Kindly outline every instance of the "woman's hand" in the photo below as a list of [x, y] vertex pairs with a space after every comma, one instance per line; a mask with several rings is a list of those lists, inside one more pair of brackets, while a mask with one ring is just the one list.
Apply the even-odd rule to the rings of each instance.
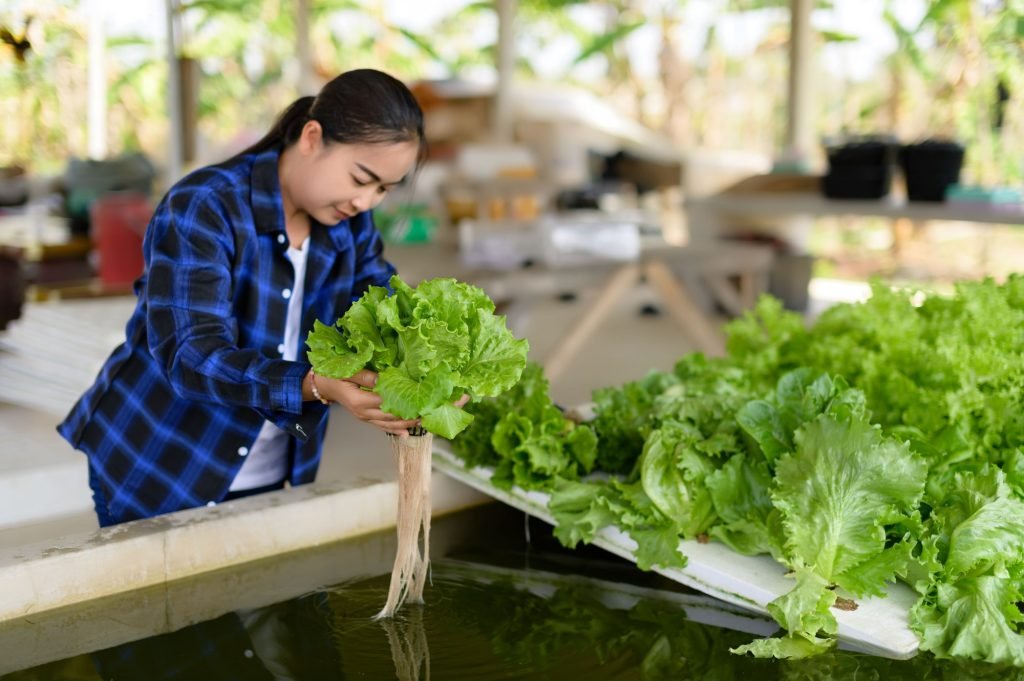
[[[322, 397], [330, 401], [339, 403], [357, 418], [387, 433], [402, 437], [409, 436], [408, 429], [421, 425], [419, 420], [403, 420], [380, 409], [382, 398], [370, 390], [376, 385], [378, 373], [365, 369], [346, 379], [334, 379], [316, 375], [316, 385]], [[463, 394], [454, 406], [462, 408], [470, 399], [469, 394]]]
[[377, 394], [362, 388], [374, 388], [378, 373], [365, 369], [346, 379], [332, 379], [316, 375], [316, 384], [322, 396], [327, 399], [339, 403], [355, 417], [389, 434], [404, 437], [409, 436], [408, 429], [419, 425], [419, 420], [402, 420], [395, 416], [380, 409], [382, 398]]

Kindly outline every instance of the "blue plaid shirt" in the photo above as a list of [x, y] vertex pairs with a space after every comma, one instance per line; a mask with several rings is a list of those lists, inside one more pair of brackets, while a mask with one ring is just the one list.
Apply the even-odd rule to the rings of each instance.
[[[285, 253], [288, 246], [278, 174], [278, 151], [268, 151], [197, 170], [174, 185], [155, 210], [144, 239], [145, 272], [134, 285], [138, 303], [126, 329], [126, 341], [115, 349], [92, 385], [57, 429], [74, 446], [87, 454], [114, 522], [123, 522], [223, 500], [265, 419], [293, 435], [289, 447], [290, 482], [294, 485], [312, 482], [318, 467], [328, 412], [319, 402], [303, 402], [301, 384], [309, 368], [302, 335], [298, 362], [281, 359], [288, 301], [294, 282], [294, 270]], [[395, 269], [382, 258], [382, 242], [368, 211], [333, 226], [312, 224], [302, 307], [302, 329], [311, 330], [314, 319], [333, 323], [371, 285], [385, 285]]]

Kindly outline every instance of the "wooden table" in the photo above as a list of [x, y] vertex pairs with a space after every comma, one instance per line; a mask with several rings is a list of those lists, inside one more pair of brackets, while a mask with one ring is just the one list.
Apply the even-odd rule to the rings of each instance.
[[77, 285], [82, 285], [92, 278], [93, 272], [88, 257], [94, 245], [88, 237], [71, 233], [68, 219], [50, 215], [21, 212], [0, 213], [0, 249], [7, 257], [16, 259], [22, 264], [27, 284], [49, 284], [73, 282]]
[[501, 271], [465, 267], [454, 247], [435, 244], [416, 246], [388, 246], [385, 253], [406, 280], [413, 282], [436, 276], [451, 276], [480, 286], [496, 301], [529, 301], [571, 290], [595, 287], [599, 289], [594, 302], [569, 324], [567, 331], [544, 360], [545, 372], [552, 381], [564, 371], [580, 348], [594, 333], [628, 291], [645, 280], [659, 296], [665, 308], [697, 350], [711, 356], [724, 354], [724, 341], [714, 320], [704, 310], [698, 300], [709, 297], [731, 314], [739, 314], [753, 305], [758, 295], [767, 290], [768, 276], [774, 256], [770, 248], [753, 244], [723, 243], [679, 248], [652, 241], [646, 244], [638, 259], [624, 262], [608, 261], [570, 267], [554, 268], [541, 266]]

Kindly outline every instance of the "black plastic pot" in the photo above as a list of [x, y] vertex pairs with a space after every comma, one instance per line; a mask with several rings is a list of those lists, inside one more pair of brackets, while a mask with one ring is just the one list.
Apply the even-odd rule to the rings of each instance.
[[822, 181], [822, 192], [826, 197], [844, 199], [877, 199], [887, 196], [891, 189], [894, 161], [895, 143], [886, 139], [867, 139], [827, 147], [828, 170]]
[[904, 145], [900, 148], [899, 159], [905, 178], [908, 200], [940, 202], [944, 200], [946, 191], [949, 186], [958, 182], [965, 154], [965, 148], [957, 142], [941, 140], [928, 140], [920, 143]]

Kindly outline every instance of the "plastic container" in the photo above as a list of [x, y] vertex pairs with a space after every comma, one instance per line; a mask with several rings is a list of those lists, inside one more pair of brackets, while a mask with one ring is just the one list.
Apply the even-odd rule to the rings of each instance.
[[944, 202], [947, 189], [953, 184], [958, 183], [965, 153], [964, 147], [957, 142], [941, 140], [927, 140], [920, 143], [904, 145], [900, 148], [899, 159], [905, 178], [908, 201]]
[[468, 267], [490, 270], [515, 270], [543, 259], [543, 236], [539, 234], [535, 223], [478, 221], [469, 219], [460, 220], [458, 227], [460, 256], [463, 264]]
[[116, 158], [95, 160], [71, 158], [62, 179], [67, 192], [66, 205], [72, 233], [78, 235], [90, 234], [91, 229], [91, 206], [99, 197], [112, 192], [134, 192], [150, 196], [156, 172], [154, 167], [147, 157], [138, 152]]
[[142, 273], [144, 266], [142, 243], [146, 228], [153, 213], [149, 200], [145, 195], [133, 192], [107, 193], [97, 198], [90, 206], [91, 234], [98, 263], [96, 267], [101, 284], [119, 286], [133, 283]]
[[416, 203], [402, 205], [392, 210], [378, 208], [374, 213], [375, 223], [387, 243], [408, 244], [425, 243], [431, 241], [438, 225], [438, 221], [425, 204]]
[[885, 137], [849, 140], [841, 144], [827, 146], [828, 170], [822, 181], [822, 192], [826, 197], [841, 199], [878, 199], [887, 196], [891, 191], [896, 144], [894, 140]]
[[543, 236], [543, 260], [548, 267], [576, 266], [618, 261], [629, 261], [638, 259], [641, 252], [640, 225], [635, 221], [597, 213], [586, 215], [566, 213], [546, 216], [540, 223], [540, 229]]

